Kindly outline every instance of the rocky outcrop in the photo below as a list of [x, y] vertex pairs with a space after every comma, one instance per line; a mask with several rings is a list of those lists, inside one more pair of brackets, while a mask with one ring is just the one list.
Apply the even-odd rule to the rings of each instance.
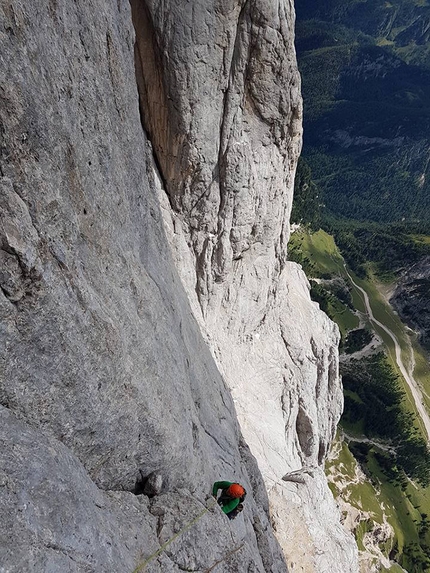
[[[221, 478], [241, 480], [249, 492], [244, 512], [231, 524], [216, 506], [148, 565], [146, 571], [206, 571], [220, 563], [224, 571], [286, 572], [285, 562], [269, 525], [267, 496], [256, 465], [240, 435], [233, 402], [196, 323], [169, 253], [152, 178], [153, 158], [141, 126], [134, 63], [134, 31], [128, 2], [88, 0], [21, 3], [15, 0], [1, 5], [1, 101], [0, 284], [1, 354], [0, 413], [0, 569], [9, 573], [53, 571], [129, 572], [204, 510], [213, 480]], [[159, 496], [134, 495], [149, 485], [146, 478], [154, 472], [164, 478]], [[154, 479], [150, 494], [160, 490], [159, 479]]]
[[390, 300], [391, 303], [404, 321], [412, 328], [418, 331], [419, 335], [419, 340], [425, 349], [430, 352], [430, 312], [429, 308], [430, 292], [430, 257], [427, 256], [404, 272]]
[[194, 288], [207, 317], [205, 306], [212, 303], [214, 289], [222, 297], [233, 268], [233, 261], [240, 261], [246, 252], [251, 259], [270, 248], [271, 265], [279, 267], [285, 261], [289, 211], [292, 197], [285, 197], [284, 189], [291, 185], [301, 138], [301, 106], [299, 78], [294, 55], [291, 7], [283, 2], [228, 0], [216, 11], [211, 2], [200, 1], [198, 9], [191, 3], [165, 2], [161, 7], [158, 2], [132, 0], [134, 20], [137, 33], [136, 66], [140, 89], [143, 123], [150, 136], [163, 184], [174, 212], [180, 214], [198, 267]]
[[[153, 499], [124, 491], [104, 491], [97, 487], [86, 469], [69, 448], [40, 430], [19, 421], [14, 414], [1, 406], [0, 449], [0, 475], [2, 523], [0, 529], [2, 571], [13, 572], [32, 571], [36, 572], [127, 571], [143, 570], [148, 571], [206, 571], [220, 563], [225, 571], [286, 571], [285, 566], [272, 536], [263, 509], [251, 502], [253, 518], [238, 521], [235, 527], [227, 528], [224, 515], [216, 508], [202, 516], [205, 507], [210, 507], [210, 503], [201, 495], [187, 488], [171, 488]], [[143, 563], [184, 527], [200, 515], [201, 519], [197, 521], [144, 568]], [[257, 477], [257, 474], [248, 473], [248, 479], [254, 479], [252, 492], [263, 491]]]
[[[154, 171], [168, 236], [195, 315], [232, 392], [244, 435], [262, 470], [268, 489], [275, 529], [292, 570], [343, 572], [358, 570], [355, 544], [339, 523], [339, 515], [321, 470], [342, 409], [342, 393], [338, 374], [337, 329], [310, 299], [308, 283], [298, 266], [286, 260], [294, 173], [301, 142], [301, 98], [293, 44], [294, 13], [290, 2], [257, 0], [223, 2], [222, 10], [211, 10], [212, 3], [201, 1], [197, 10], [191, 3], [131, 1], [137, 37], [136, 63], [143, 123], [150, 136], [158, 169]], [[311, 470], [304, 481], [282, 481], [282, 476], [303, 469]], [[296, 551], [298, 538], [303, 540], [300, 552]]]

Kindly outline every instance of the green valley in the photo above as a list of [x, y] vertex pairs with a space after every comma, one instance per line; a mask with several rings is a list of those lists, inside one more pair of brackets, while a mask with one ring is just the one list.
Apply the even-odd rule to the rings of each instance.
[[295, 228], [290, 240], [289, 259], [301, 264], [310, 281], [312, 298], [338, 324], [341, 336], [340, 348], [345, 404], [338, 435], [326, 469], [346, 526], [353, 531], [359, 547], [361, 572], [384, 571], [430, 572], [430, 365], [430, 2], [426, 0], [296, 0], [296, 44], [304, 102], [304, 146], [297, 170], [292, 218]]
[[412, 223], [428, 234], [430, 222], [429, 137], [430, 129], [430, 59], [429, 55], [430, 5], [427, 1], [395, 0], [388, 2], [384, 0], [329, 0], [323, 3], [310, 0], [297, 0], [296, 44], [304, 99], [304, 145], [303, 156], [309, 164], [327, 210], [336, 216], [363, 221], [400, 224]]
[[428, 405], [430, 394], [430, 369], [424, 353], [381, 294], [381, 285], [370, 272], [362, 279], [352, 276], [333, 237], [323, 230], [313, 232], [301, 226], [293, 232], [290, 241], [290, 259], [300, 263], [306, 271], [311, 284], [311, 295], [339, 326], [342, 338], [341, 372], [343, 376], [345, 400], [345, 408], [336, 442], [326, 467], [333, 492], [338, 499], [345, 523], [355, 534], [360, 550], [362, 571], [368, 571], [372, 563], [378, 563], [382, 571], [399, 571], [398, 564], [411, 573], [430, 571], [430, 535], [427, 524], [430, 513], [430, 455], [427, 448], [427, 434], [409, 387], [402, 377], [397, 363], [393, 341], [369, 316], [359, 285], [367, 293], [374, 318], [392, 332], [400, 346], [403, 361], [409, 365], [414, 361], [413, 375], [422, 389], [424, 401]]

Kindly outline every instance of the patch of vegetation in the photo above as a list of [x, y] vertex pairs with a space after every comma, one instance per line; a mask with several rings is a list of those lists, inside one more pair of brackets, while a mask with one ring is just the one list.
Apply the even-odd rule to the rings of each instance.
[[[367, 459], [365, 469], [371, 480], [380, 491], [380, 498], [385, 507], [389, 508], [388, 516], [395, 532], [395, 542], [390, 552], [390, 558], [396, 561], [411, 573], [421, 573], [428, 570], [426, 564], [428, 540], [427, 533], [420, 537], [420, 533], [422, 517], [420, 513], [428, 511], [428, 495], [429, 489], [423, 489], [412, 484], [408, 481], [387, 481], [383, 468], [379, 464], [376, 449], [370, 449]], [[417, 561], [411, 560], [409, 549], [410, 545], [414, 546]]]
[[413, 234], [409, 236], [413, 241], [419, 244], [430, 245], [430, 236], [427, 235]]
[[367, 274], [369, 262], [373, 262], [375, 274], [380, 278], [390, 276], [405, 267], [413, 264], [430, 253], [430, 244], [417, 241], [410, 237], [409, 230], [403, 225], [383, 225], [375, 223], [362, 223], [354, 221], [336, 220], [326, 217], [322, 222], [326, 231], [333, 235], [338, 246], [345, 258], [349, 266], [360, 278], [364, 278]]
[[[321, 309], [334, 321], [338, 324], [341, 335], [341, 349], [343, 346], [343, 341], [349, 330], [353, 329], [358, 325], [359, 319], [353, 312], [349, 304], [343, 301], [337, 293], [339, 292], [336, 287], [336, 283], [326, 282], [319, 283], [311, 279], [311, 289], [310, 293], [313, 300], [319, 303]], [[343, 296], [343, 289], [340, 294]]]
[[[350, 423], [362, 421], [365, 435], [370, 438], [379, 438], [395, 445], [396, 454], [386, 454], [385, 458], [379, 460], [381, 467], [385, 468], [387, 478], [399, 480], [404, 475], [426, 487], [430, 484], [430, 453], [427, 446], [427, 442], [417, 429], [414, 420], [414, 414], [406, 409], [404, 402], [404, 393], [400, 388], [397, 375], [382, 353], [358, 361], [354, 361], [342, 366], [343, 383], [345, 388], [357, 394], [360, 401], [353, 399], [349, 395], [345, 395], [345, 404], [343, 419]], [[355, 452], [359, 457], [361, 453]]]
[[301, 264], [308, 278], [316, 278], [329, 279], [342, 273], [343, 271], [343, 260], [332, 236], [322, 230], [313, 233], [304, 228], [302, 231], [295, 231], [291, 236], [288, 251], [288, 259]]
[[[404, 478], [400, 480], [392, 470], [389, 458], [386, 460], [386, 453], [373, 444], [364, 444], [351, 441], [348, 445], [343, 441], [337, 459], [330, 459], [327, 463], [326, 468], [331, 489], [336, 497], [341, 496], [347, 499], [351, 505], [364, 513], [354, 533], [360, 549], [364, 550], [363, 539], [365, 533], [388, 521], [394, 532], [394, 537], [380, 545], [380, 549], [391, 561], [403, 566], [411, 573], [422, 573], [426, 570], [426, 561], [429, 542], [428, 517], [430, 513], [430, 488], [423, 489]], [[357, 480], [356, 468], [358, 457], [361, 469], [367, 477], [364, 481]], [[414, 547], [414, 553], [417, 557], [414, 564], [410, 558], [410, 547]], [[401, 571], [394, 563], [387, 571]], [[389, 473], [390, 479], [386, 478]]]
[[300, 264], [310, 280], [312, 299], [320, 304], [320, 308], [333, 320], [338, 324], [341, 333], [342, 341], [349, 330], [357, 328], [360, 322], [354, 311], [354, 307], [350, 288], [343, 277], [344, 270], [343, 261], [332, 237], [322, 230], [313, 233], [307, 228], [292, 233], [289, 245], [289, 259]]
[[319, 192], [317, 187], [312, 178], [311, 170], [307, 162], [301, 156], [298, 162], [295, 179], [294, 190], [294, 199], [292, 208], [291, 219], [292, 222], [308, 226], [311, 230], [318, 231], [320, 226], [321, 205], [319, 199]]
[[352, 330], [348, 333], [344, 346], [345, 354], [352, 354], [365, 348], [372, 340], [373, 336], [370, 330], [366, 328], [362, 328], [358, 329]]
[[415, 340], [413, 343], [413, 349], [415, 358], [415, 362], [414, 377], [419, 380], [424, 391], [423, 393], [424, 403], [430, 411], [430, 397], [429, 393], [430, 389], [430, 366], [427, 355]]

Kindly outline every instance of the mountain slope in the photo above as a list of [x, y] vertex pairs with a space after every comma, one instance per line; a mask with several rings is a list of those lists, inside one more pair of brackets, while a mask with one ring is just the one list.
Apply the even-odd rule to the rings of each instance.
[[[294, 15], [288, 2], [253, 0], [240, 3], [230, 2], [229, 16], [219, 19], [216, 13], [168, 2], [161, 6], [150, 1], [144, 10], [140, 2], [132, 2], [138, 38], [137, 70], [143, 123], [150, 135], [157, 164], [163, 215], [177, 266], [195, 314], [232, 393], [244, 435], [261, 468], [268, 489], [275, 529], [289, 564], [310, 571], [357, 571], [356, 547], [339, 522], [339, 514], [325, 480], [323, 464], [342, 409], [342, 393], [338, 374], [337, 329], [310, 299], [308, 283], [296, 265], [286, 261], [294, 174], [301, 143], [301, 96], [293, 44]], [[185, 41], [191, 29], [200, 42], [190, 47]], [[154, 53], [145, 57], [149, 37]], [[282, 480], [284, 475], [293, 473], [293, 479]], [[299, 552], [296, 545], [299, 538], [303, 540]]]
[[297, 46], [305, 104], [305, 136], [304, 155], [311, 165], [314, 177], [324, 195], [324, 203], [336, 215], [360, 220], [386, 222], [410, 222], [426, 227], [430, 213], [430, 199], [428, 175], [430, 100], [430, 73], [428, 64], [426, 39], [430, 20], [430, 8], [427, 3], [402, 0], [395, 2], [328, 2], [323, 5], [299, 0], [298, 5]]

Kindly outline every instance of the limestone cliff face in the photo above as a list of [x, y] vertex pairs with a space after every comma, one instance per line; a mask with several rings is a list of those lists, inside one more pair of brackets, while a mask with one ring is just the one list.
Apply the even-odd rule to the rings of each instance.
[[[226, 572], [356, 571], [356, 555], [352, 541], [343, 530], [321, 468], [340, 413], [342, 399], [337, 369], [337, 330], [310, 300], [305, 276], [287, 258], [292, 181], [301, 141], [301, 99], [293, 46], [293, 6], [284, 0], [154, 1], [92, 0], [36, 0], [32, 3], [10, 0], [0, 6], [0, 149], [0, 322], [1, 326], [0, 433], [0, 564], [6, 572], [130, 571], [202, 510], [214, 479], [224, 478], [242, 481], [249, 492], [244, 512], [231, 524], [217, 507], [149, 564], [147, 571], [209, 571], [215, 567]], [[153, 470], [164, 477], [162, 492], [153, 498], [134, 494]], [[247, 439], [264, 473], [264, 482], [242, 435]], [[269, 520], [269, 503], [276, 535], [288, 562], [287, 566]]]
[[206, 0], [181, 3], [175, 1], [157, 2], [132, 0], [133, 16], [137, 34], [136, 67], [140, 90], [142, 120], [151, 140], [158, 169], [154, 171], [167, 230], [179, 272], [190, 299], [193, 311], [207, 338], [217, 362], [232, 391], [243, 433], [263, 472], [273, 512], [273, 521], [279, 540], [293, 570], [346, 573], [358, 570], [355, 544], [339, 523], [339, 515], [324, 478], [323, 465], [342, 409], [342, 393], [338, 374], [337, 329], [310, 299], [306, 278], [298, 267], [286, 260], [294, 172], [301, 143], [301, 96], [293, 43], [294, 13], [292, 3], [281, 0], [228, 0], [215, 4]]
[[[249, 492], [245, 510], [231, 525], [217, 506], [151, 562], [146, 571], [209, 571], [216, 566], [223, 571], [285, 572], [286, 566], [268, 520], [268, 501], [258, 468], [240, 433], [231, 396], [200, 333], [169, 252], [152, 174], [155, 167], [140, 120], [134, 61], [134, 32], [129, 3], [115, 0], [66, 0], [23, 2], [16, 0], [0, 3], [0, 116], [1, 122], [0, 267], [0, 568], [2, 572], [130, 572], [204, 509], [214, 480], [224, 478], [242, 481]], [[151, 498], [133, 493], [154, 470], [164, 478], [161, 494]]]

